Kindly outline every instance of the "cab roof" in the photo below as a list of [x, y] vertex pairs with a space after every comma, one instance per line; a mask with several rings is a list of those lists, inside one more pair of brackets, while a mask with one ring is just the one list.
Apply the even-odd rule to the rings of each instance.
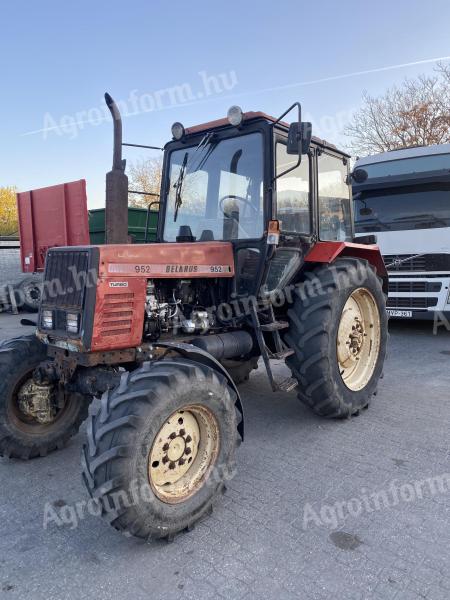
[[[218, 129], [224, 127], [233, 127], [229, 122], [227, 118], [223, 118], [186, 128], [185, 132], [186, 136], [194, 135], [214, 129]], [[251, 111], [243, 113], [243, 122], [248, 122], [256, 120], [264, 120], [268, 122], [274, 123], [278, 121], [278, 119], [263, 112], [255, 112]], [[312, 141], [313, 143], [322, 147], [330, 149], [349, 158], [351, 156], [325, 140], [312, 136]], [[284, 129], [289, 129], [289, 123], [280, 120], [278, 123]]]

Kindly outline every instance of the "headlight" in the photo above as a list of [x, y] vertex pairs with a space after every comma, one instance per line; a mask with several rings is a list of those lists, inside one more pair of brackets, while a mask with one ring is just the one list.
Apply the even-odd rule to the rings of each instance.
[[79, 314], [77, 313], [67, 313], [66, 320], [66, 328], [68, 332], [73, 333], [78, 333], [79, 329]]
[[234, 126], [238, 126], [242, 123], [244, 115], [243, 114], [242, 110], [239, 106], [235, 105], [230, 107], [227, 114], [227, 118], [230, 124]]
[[172, 132], [173, 138], [178, 141], [182, 139], [185, 133], [185, 129], [183, 125], [179, 122], [175, 122], [172, 126], [171, 130]]
[[48, 329], [53, 329], [53, 311], [49, 310], [43, 310], [41, 316], [41, 323], [43, 328]]

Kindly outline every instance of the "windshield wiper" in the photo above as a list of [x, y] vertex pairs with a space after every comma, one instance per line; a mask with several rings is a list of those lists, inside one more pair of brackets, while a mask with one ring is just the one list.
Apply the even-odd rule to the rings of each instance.
[[[176, 189], [175, 197], [175, 201], [174, 222], [176, 222], [179, 210], [182, 204], [182, 187], [186, 173], [194, 173], [201, 169], [217, 146], [218, 142], [212, 141], [215, 134], [214, 132], [207, 132], [202, 138], [192, 153], [188, 165], [189, 152], [185, 153], [178, 178], [173, 187]], [[200, 150], [204, 150], [207, 146], [208, 149], [204, 156], [200, 160], [198, 164], [195, 168], [191, 167], [196, 154]]]
[[174, 216], [173, 220], [176, 222], [178, 214], [179, 209], [182, 204], [182, 199], [181, 195], [183, 183], [185, 175], [187, 162], [188, 158], [188, 152], [186, 152], [184, 156], [179, 175], [174, 185], [175, 191], [175, 203]]

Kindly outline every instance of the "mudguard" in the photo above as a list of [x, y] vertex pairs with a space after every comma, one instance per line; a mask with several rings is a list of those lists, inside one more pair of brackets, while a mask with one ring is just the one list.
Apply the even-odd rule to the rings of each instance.
[[305, 257], [305, 262], [318, 263], [332, 263], [337, 259], [341, 257], [352, 257], [364, 259], [374, 266], [378, 275], [383, 281], [383, 289], [386, 294], [388, 290], [388, 273], [381, 253], [378, 245], [369, 245], [346, 242], [322, 241], [318, 241]]
[[152, 344], [155, 347], [161, 347], [171, 349], [177, 352], [182, 356], [191, 360], [208, 366], [220, 372], [227, 380], [230, 386], [236, 394], [235, 406], [241, 415], [241, 420], [237, 428], [243, 442], [244, 439], [244, 412], [241, 398], [236, 386], [230, 375], [220, 362], [208, 353], [193, 345], [181, 342], [177, 342], [156, 342]]

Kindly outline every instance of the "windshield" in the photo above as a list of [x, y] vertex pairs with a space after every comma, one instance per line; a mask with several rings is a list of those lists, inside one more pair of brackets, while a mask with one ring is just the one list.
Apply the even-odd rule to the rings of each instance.
[[357, 233], [371, 232], [425, 229], [445, 227], [450, 227], [450, 184], [431, 184], [433, 185], [411, 186], [388, 190], [379, 190], [360, 193], [355, 194], [354, 199], [355, 227]]
[[210, 135], [205, 137], [198, 146], [188, 147], [171, 152], [169, 170], [169, 186], [165, 212], [164, 241], [175, 241], [180, 231], [180, 227], [189, 226], [196, 241], [245, 239], [260, 238], [263, 233], [263, 165], [262, 136], [259, 132], [223, 140], [218, 142]]

